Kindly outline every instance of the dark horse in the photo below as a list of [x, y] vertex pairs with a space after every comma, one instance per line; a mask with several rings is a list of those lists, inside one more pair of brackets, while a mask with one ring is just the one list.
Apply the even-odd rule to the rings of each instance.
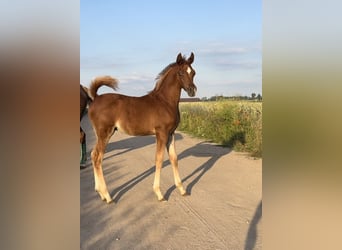
[[[81, 121], [83, 116], [84, 116], [86, 108], [91, 99], [88, 94], [88, 89], [85, 87], [81, 85], [80, 86], [80, 121]], [[85, 167], [86, 157], [86, 135], [80, 125], [80, 144], [81, 148], [80, 163], [80, 167], [83, 168]]]
[[194, 55], [193, 52], [187, 60], [179, 53], [177, 57], [176, 62], [169, 65], [158, 75], [155, 87], [149, 94], [141, 97], [133, 97], [117, 94], [109, 94], [97, 95], [97, 91], [99, 87], [105, 85], [116, 90], [118, 84], [117, 80], [109, 76], [99, 77], [92, 81], [89, 91], [90, 95], [94, 100], [90, 105], [89, 110], [89, 116], [97, 137], [97, 142], [91, 154], [94, 173], [95, 185], [95, 190], [99, 193], [100, 197], [108, 203], [112, 201], [107, 189], [102, 169], [102, 162], [105, 149], [110, 138], [116, 130], [122, 131], [129, 135], [137, 136], [152, 135], [156, 135], [156, 166], [153, 189], [159, 201], [165, 201], [160, 189], [160, 178], [165, 146], [173, 169], [175, 185], [183, 196], [187, 194], [183, 186], [179, 173], [177, 155], [175, 149], [175, 144], [174, 133], [179, 123], [180, 119], [178, 104], [180, 99], [181, 89], [184, 89], [190, 97], [194, 97], [197, 89], [193, 81], [195, 72], [191, 65], [194, 60]]

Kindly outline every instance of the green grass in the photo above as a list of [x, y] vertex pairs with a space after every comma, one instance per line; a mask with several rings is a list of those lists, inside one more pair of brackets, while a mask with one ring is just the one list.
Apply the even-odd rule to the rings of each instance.
[[258, 102], [238, 101], [219, 101], [217, 102], [181, 103], [180, 104], [181, 121], [178, 127], [179, 130], [190, 134], [197, 137], [206, 139], [231, 148], [237, 151], [248, 152], [253, 156], [257, 157], [261, 157], [262, 153], [262, 103]]

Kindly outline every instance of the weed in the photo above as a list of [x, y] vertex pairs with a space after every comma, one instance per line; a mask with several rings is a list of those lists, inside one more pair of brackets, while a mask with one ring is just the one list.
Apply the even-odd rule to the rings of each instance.
[[180, 104], [181, 121], [178, 128], [180, 130], [188, 133], [197, 137], [203, 138], [232, 148], [237, 151], [242, 151], [251, 153], [252, 156], [261, 157], [262, 153], [262, 103], [229, 101], [219, 101], [217, 102], [185, 103]]

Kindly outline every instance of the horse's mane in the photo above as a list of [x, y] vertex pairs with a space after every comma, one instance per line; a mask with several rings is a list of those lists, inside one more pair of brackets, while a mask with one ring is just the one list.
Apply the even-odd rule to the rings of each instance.
[[[159, 90], [162, 82], [163, 82], [163, 81], [165, 77], [172, 67], [176, 65], [178, 63], [176, 62], [172, 63], [171, 63], [167, 66], [159, 73], [155, 79], [157, 81], [154, 89], [148, 93], [150, 93], [155, 92]], [[186, 61], [186, 59], [184, 55], [182, 58], [182, 63]]]

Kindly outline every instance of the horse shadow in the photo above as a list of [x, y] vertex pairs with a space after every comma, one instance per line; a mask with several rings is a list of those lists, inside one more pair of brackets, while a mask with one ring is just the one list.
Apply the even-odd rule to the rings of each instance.
[[[209, 158], [206, 162], [194, 169], [192, 172], [182, 179], [183, 183], [191, 179], [193, 180], [186, 186], [186, 190], [189, 195], [191, 195], [193, 187], [197, 184], [202, 177], [214, 166], [218, 159], [227, 154], [231, 152], [230, 148], [214, 145], [208, 142], [201, 142], [177, 155], [179, 160], [192, 156], [197, 157], [204, 157]], [[154, 165], [148, 169], [137, 176], [126, 182], [113, 190], [110, 195], [113, 197], [113, 201], [117, 203], [125, 193], [131, 189], [136, 185], [146, 178], [151, 175], [155, 172], [155, 165]], [[154, 137], [149, 138], [146, 142], [139, 142], [139, 137], [133, 137], [122, 141], [122, 144], [120, 142], [116, 142], [108, 148], [112, 146], [116, 149], [121, 145], [128, 145], [123, 141], [131, 140], [133, 146], [118, 154], [126, 153], [136, 148], [146, 146], [150, 144], [155, 143]], [[168, 189], [164, 195], [164, 197], [167, 201], [172, 193], [176, 188], [175, 184]], [[166, 159], [163, 163], [162, 168], [170, 166], [170, 161]], [[183, 139], [182, 134], [176, 134], [174, 139], [179, 140]]]
[[[110, 152], [114, 150], [118, 150], [121, 151], [117, 153], [103, 158], [103, 160], [111, 158], [134, 150], [148, 146], [156, 143], [156, 139], [155, 136], [134, 136], [123, 140], [111, 142], [106, 147], [106, 153]], [[175, 140], [180, 140], [184, 138], [181, 134], [175, 134]], [[124, 150], [122, 151], [119, 150]]]
[[[214, 145], [208, 142], [200, 142], [194, 146], [184, 151], [178, 155], [178, 160], [180, 160], [190, 156], [199, 157], [205, 157], [209, 159], [201, 165], [192, 171], [192, 172], [182, 179], [183, 184], [190, 179], [193, 178], [193, 179], [186, 187], [186, 191], [188, 195], [191, 195], [193, 187], [197, 184], [200, 179], [214, 166], [218, 159], [227, 154], [231, 152], [231, 149], [229, 148], [217, 145]], [[167, 201], [172, 192], [176, 189], [175, 185], [171, 186], [166, 192], [164, 196]], [[170, 162], [166, 161], [166, 165], [170, 164]]]
[[260, 201], [260, 202], [251, 221], [246, 238], [244, 250], [251, 250], [255, 247], [258, 235], [257, 234], [257, 226], [262, 216], [262, 201]]

